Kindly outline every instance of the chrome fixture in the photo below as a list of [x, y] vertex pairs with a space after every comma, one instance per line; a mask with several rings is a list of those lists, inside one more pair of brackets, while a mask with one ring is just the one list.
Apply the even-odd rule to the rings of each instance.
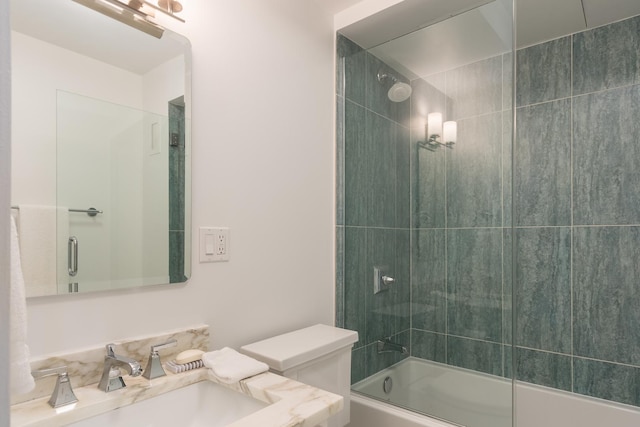
[[419, 146], [425, 148], [430, 151], [435, 151], [440, 148], [453, 148], [453, 146], [457, 141], [457, 123], [454, 121], [450, 121], [442, 122], [442, 113], [436, 112], [428, 114], [427, 123], [425, 126], [425, 140], [418, 142]]
[[74, 1], [121, 22], [132, 27], [142, 31], [156, 38], [161, 38], [164, 32], [164, 28], [150, 21], [154, 14], [145, 12], [143, 7], [148, 3], [144, 1], [131, 1], [127, 3], [123, 1], [115, 0], [72, 0]]
[[160, 8], [170, 14], [173, 15], [176, 13], [180, 13], [183, 9], [183, 7], [181, 3], [177, 1], [173, 0], [159, 0], [157, 3]]
[[116, 0], [125, 4], [131, 8], [140, 11], [145, 14], [152, 17], [155, 17], [154, 11], [159, 11], [182, 22], [186, 22], [181, 18], [175, 15], [183, 11], [183, 7], [181, 3], [175, 0], [158, 0], [157, 5], [151, 2], [144, 0]]
[[162, 366], [160, 357], [158, 351], [166, 348], [173, 347], [177, 346], [177, 340], [172, 339], [164, 343], [151, 346], [151, 352], [144, 372], [143, 377], [150, 380], [159, 377], [166, 376], [166, 372], [164, 370]]
[[391, 74], [383, 72], [380, 68], [377, 74], [377, 79], [379, 83], [384, 85], [387, 79], [391, 80], [393, 83], [387, 94], [389, 99], [393, 102], [402, 102], [408, 99], [412, 93], [412, 89], [410, 85], [406, 83], [399, 81], [397, 77]]
[[393, 388], [393, 381], [391, 377], [389, 376], [388, 376], [384, 379], [383, 384], [383, 390], [385, 394], [390, 394]]
[[391, 341], [391, 337], [388, 337], [377, 341], [377, 353], [390, 352], [399, 352], [407, 356], [409, 353], [406, 347], [400, 344]]
[[391, 285], [395, 283], [395, 279], [389, 276], [384, 272], [389, 268], [382, 266], [375, 266], [374, 269], [374, 294], [379, 294], [377, 293], [388, 291]]
[[[88, 216], [93, 217], [97, 216], [99, 214], [103, 214], [103, 211], [92, 207], [91, 207], [87, 209], [73, 209], [69, 208], [68, 211], [71, 212], [82, 213], [86, 213]], [[19, 206], [11, 206], [11, 209], [18, 210], [19, 210]]]
[[76, 236], [71, 236], [68, 240], [68, 272], [69, 276], [76, 276], [78, 271], [78, 242]]
[[139, 363], [132, 359], [122, 356], [116, 355], [114, 351], [115, 344], [106, 344], [106, 351], [107, 353], [104, 360], [104, 366], [102, 376], [98, 385], [99, 389], [105, 392], [109, 392], [120, 389], [125, 388], [126, 385], [121, 375], [120, 367], [124, 368], [127, 373], [134, 377], [142, 374], [142, 369]]
[[79, 402], [73, 391], [69, 378], [66, 365], [54, 368], [36, 371], [32, 371], [32, 376], [36, 379], [57, 375], [57, 378], [54, 390], [48, 402], [53, 408], [57, 408]]

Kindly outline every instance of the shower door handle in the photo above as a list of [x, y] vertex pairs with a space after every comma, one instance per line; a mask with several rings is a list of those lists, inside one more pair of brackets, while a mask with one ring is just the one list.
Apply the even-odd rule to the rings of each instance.
[[78, 269], [78, 242], [76, 236], [71, 236], [68, 241], [68, 274], [73, 277], [77, 275]]

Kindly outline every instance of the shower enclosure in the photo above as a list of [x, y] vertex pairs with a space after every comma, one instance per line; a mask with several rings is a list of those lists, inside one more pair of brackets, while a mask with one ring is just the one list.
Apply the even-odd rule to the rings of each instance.
[[352, 353], [352, 388], [356, 392], [456, 424], [473, 427], [513, 425], [514, 392], [523, 384], [603, 399], [636, 411], [640, 403], [640, 288], [636, 282], [640, 274], [640, 162], [640, 85], [640, 17], [632, 18], [516, 49], [512, 1], [473, 2], [472, 8], [455, 9], [458, 1], [425, 16], [420, 29], [380, 42], [350, 26], [339, 32], [337, 47], [337, 276], [336, 281], [337, 325], [360, 332]]

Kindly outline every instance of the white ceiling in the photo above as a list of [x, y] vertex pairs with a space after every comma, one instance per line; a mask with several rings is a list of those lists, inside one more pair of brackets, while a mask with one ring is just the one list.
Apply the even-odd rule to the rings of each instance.
[[334, 15], [362, 1], [363, 0], [315, 0], [317, 4], [321, 6], [324, 10], [328, 12], [329, 14]]
[[[494, 52], [507, 50], [510, 45], [509, 30], [504, 24], [510, 22], [509, 17], [496, 15], [497, 8], [490, 4], [470, 13], [473, 19], [458, 14], [488, 2], [507, 4], [510, 0], [405, 0], [381, 12], [341, 30], [346, 35], [365, 47], [372, 47], [389, 40], [393, 41], [377, 48], [377, 55], [411, 74], [422, 75], [446, 64], [437, 64], [436, 58], [442, 62], [448, 59], [454, 65], [480, 59]], [[35, 37], [141, 74], [182, 52], [184, 46], [168, 37], [162, 39], [167, 44], [158, 50], [158, 40], [141, 32], [122, 25], [70, 0], [59, 1], [45, 0], [11, 0], [12, 28]], [[640, 14], [640, 0], [517, 0], [517, 38], [519, 48]], [[362, 0], [313, 0], [332, 15], [357, 4]], [[397, 40], [393, 39], [439, 21], [439, 23]], [[417, 63], [418, 58], [430, 58], [429, 62]], [[77, 31], [81, 31], [86, 36], [76, 37]], [[494, 12], [485, 12], [492, 7]], [[416, 49], [422, 53], [416, 56]], [[118, 48], [127, 45], [127, 49]]]
[[[365, 48], [371, 48], [372, 53], [410, 78], [423, 77], [511, 50], [511, 0], [492, 0], [487, 4], [477, 7], [481, 0], [406, 0], [379, 13], [340, 30], [340, 32]], [[603, 25], [640, 14], [640, 0], [516, 0], [516, 23], [518, 47], [524, 47]], [[414, 31], [419, 27], [416, 23], [421, 18], [427, 27]], [[459, 13], [476, 7], [463, 14]], [[334, 6], [338, 0], [332, 0]]]

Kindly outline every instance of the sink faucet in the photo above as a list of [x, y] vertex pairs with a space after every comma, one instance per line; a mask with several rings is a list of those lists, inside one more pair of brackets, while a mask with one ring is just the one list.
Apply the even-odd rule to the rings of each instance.
[[142, 368], [138, 362], [129, 358], [115, 354], [114, 349], [114, 344], [106, 344], [106, 351], [107, 353], [104, 360], [104, 367], [101, 379], [99, 383], [98, 388], [104, 392], [108, 392], [120, 389], [127, 386], [122, 378], [120, 368], [124, 368], [127, 373], [134, 377], [142, 374]]

